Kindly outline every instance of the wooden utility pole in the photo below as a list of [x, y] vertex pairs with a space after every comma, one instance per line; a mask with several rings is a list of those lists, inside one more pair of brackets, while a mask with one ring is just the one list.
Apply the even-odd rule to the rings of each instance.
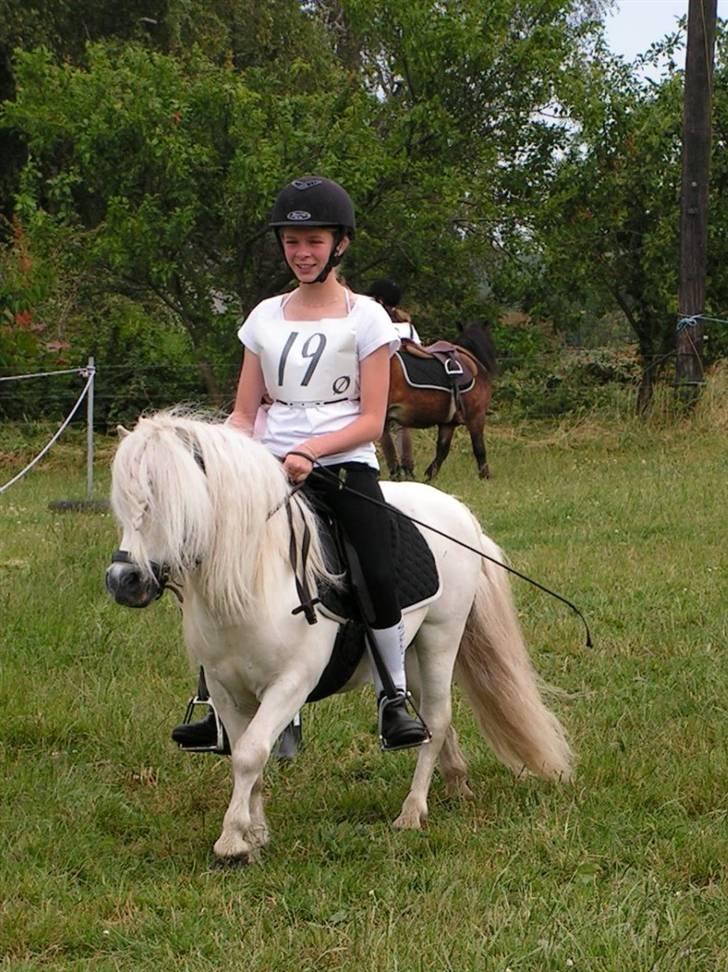
[[704, 328], [701, 321], [685, 326], [685, 319], [704, 313], [708, 215], [708, 203], [714, 51], [718, 0], [689, 0], [683, 116], [682, 179], [680, 236], [679, 309], [680, 325], [676, 337], [676, 384], [678, 396], [687, 404], [692, 404], [697, 400], [703, 379], [702, 349]]

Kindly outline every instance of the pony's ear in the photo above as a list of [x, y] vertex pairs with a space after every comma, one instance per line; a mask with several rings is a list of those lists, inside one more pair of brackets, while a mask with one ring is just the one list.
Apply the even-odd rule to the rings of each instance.
[[117, 425], [116, 430], [118, 435], [120, 439], [122, 439], [131, 434], [130, 430], [126, 429], [123, 425]]

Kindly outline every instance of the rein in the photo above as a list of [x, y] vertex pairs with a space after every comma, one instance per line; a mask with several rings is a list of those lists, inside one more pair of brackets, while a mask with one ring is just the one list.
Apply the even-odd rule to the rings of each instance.
[[[339, 488], [347, 491], [370, 503], [392, 511], [401, 518], [410, 520], [414, 524], [437, 534], [491, 562], [565, 604], [579, 617], [584, 626], [586, 634], [586, 648], [593, 648], [593, 643], [588, 623], [580, 609], [570, 600], [514, 568], [457, 539], [433, 526], [425, 523], [391, 505], [370, 497], [346, 484], [345, 480], [341, 479], [316, 460], [311, 460], [313, 465], [331, 480], [335, 479], [339, 484]], [[301, 484], [294, 488], [299, 489]]]
[[[579, 617], [585, 627], [587, 648], [594, 647], [589, 626], [582, 612], [573, 602], [525, 574], [495, 558], [429, 524], [423, 522], [391, 505], [369, 496], [346, 484], [345, 477], [338, 477], [308, 453], [292, 451], [291, 453], [304, 457], [326, 477], [337, 482], [339, 489], [345, 490], [374, 505], [381, 507], [470, 551], [498, 566], [565, 604]], [[295, 537], [291, 499], [303, 488], [305, 480], [291, 487], [288, 493], [267, 515], [267, 521], [285, 505], [290, 532], [289, 556], [300, 604], [292, 613], [296, 614], [302, 612], [310, 625], [318, 623], [314, 606], [320, 602], [308, 583], [306, 567], [311, 543], [311, 531], [304, 516], [303, 521], [304, 528], [301, 543], [301, 577], [298, 572], [298, 549]], [[182, 604], [183, 598], [177, 586], [171, 582], [169, 566], [152, 562], [152, 575], [157, 587], [155, 598], [159, 599], [166, 589], [170, 589]], [[128, 551], [118, 549], [112, 555], [112, 562], [133, 563]], [[200, 456], [194, 455], [204, 474], [205, 468]]]
[[[289, 558], [300, 603], [293, 611], [293, 615], [303, 612], [308, 624], [313, 626], [318, 620], [314, 607], [320, 600], [311, 589], [307, 574], [307, 564], [311, 541], [311, 531], [306, 519], [302, 516], [303, 526], [303, 534], [301, 542], [301, 574], [299, 578], [298, 569], [298, 550], [294, 527], [291, 500], [304, 484], [303, 480], [291, 488], [286, 497], [277, 504], [267, 515], [267, 521], [285, 505], [290, 534], [289, 547]], [[295, 452], [295, 454], [303, 456], [314, 463], [314, 459], [302, 452]]]
[[[320, 602], [320, 598], [314, 595], [309, 584], [306, 570], [311, 540], [311, 530], [303, 517], [304, 529], [301, 545], [301, 577], [298, 573], [298, 549], [294, 529], [292, 508], [290, 502], [286, 502], [286, 510], [290, 533], [289, 548], [289, 557], [295, 580], [296, 588], [300, 603], [291, 613], [294, 615], [303, 612], [309, 625], [316, 624], [318, 619], [314, 608], [316, 604]], [[288, 496], [289, 501], [293, 493]]]

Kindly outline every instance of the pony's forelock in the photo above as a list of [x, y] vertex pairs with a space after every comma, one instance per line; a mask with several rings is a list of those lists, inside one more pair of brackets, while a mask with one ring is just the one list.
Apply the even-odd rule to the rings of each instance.
[[[192, 566], [208, 605], [221, 617], [245, 621], [262, 610], [274, 616], [277, 612], [273, 599], [282, 559], [288, 557], [290, 530], [283, 507], [290, 491], [282, 465], [262, 446], [228, 425], [192, 413], [175, 410], [140, 419], [133, 432], [121, 441], [113, 464], [112, 507], [124, 530], [132, 557], [148, 570], [150, 559], [166, 563], [174, 574], [185, 574]], [[307, 503], [301, 502], [301, 514], [293, 519], [302, 530], [301, 517], [309, 525], [313, 540], [310, 559], [311, 573], [326, 575], [313, 517]]]
[[124, 437], [117, 450], [112, 470], [112, 508], [122, 526], [132, 558], [148, 570], [150, 560], [162, 561], [177, 575], [205, 550], [210, 540], [209, 523], [210, 497], [202, 471], [184, 440], [173, 431], [165, 421], [165, 413], [154, 417], [141, 419], [131, 434]]

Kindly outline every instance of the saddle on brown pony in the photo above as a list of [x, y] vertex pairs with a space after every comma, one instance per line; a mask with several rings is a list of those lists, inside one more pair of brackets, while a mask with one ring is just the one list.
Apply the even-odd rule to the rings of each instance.
[[[427, 388], [438, 388], [452, 392], [456, 412], [462, 417], [463, 411], [461, 395], [473, 387], [479, 368], [477, 360], [465, 349], [446, 340], [439, 340], [428, 346], [422, 346], [404, 337], [401, 342], [401, 348], [398, 354], [406, 380], [412, 387]], [[432, 367], [436, 363], [438, 368]]]

